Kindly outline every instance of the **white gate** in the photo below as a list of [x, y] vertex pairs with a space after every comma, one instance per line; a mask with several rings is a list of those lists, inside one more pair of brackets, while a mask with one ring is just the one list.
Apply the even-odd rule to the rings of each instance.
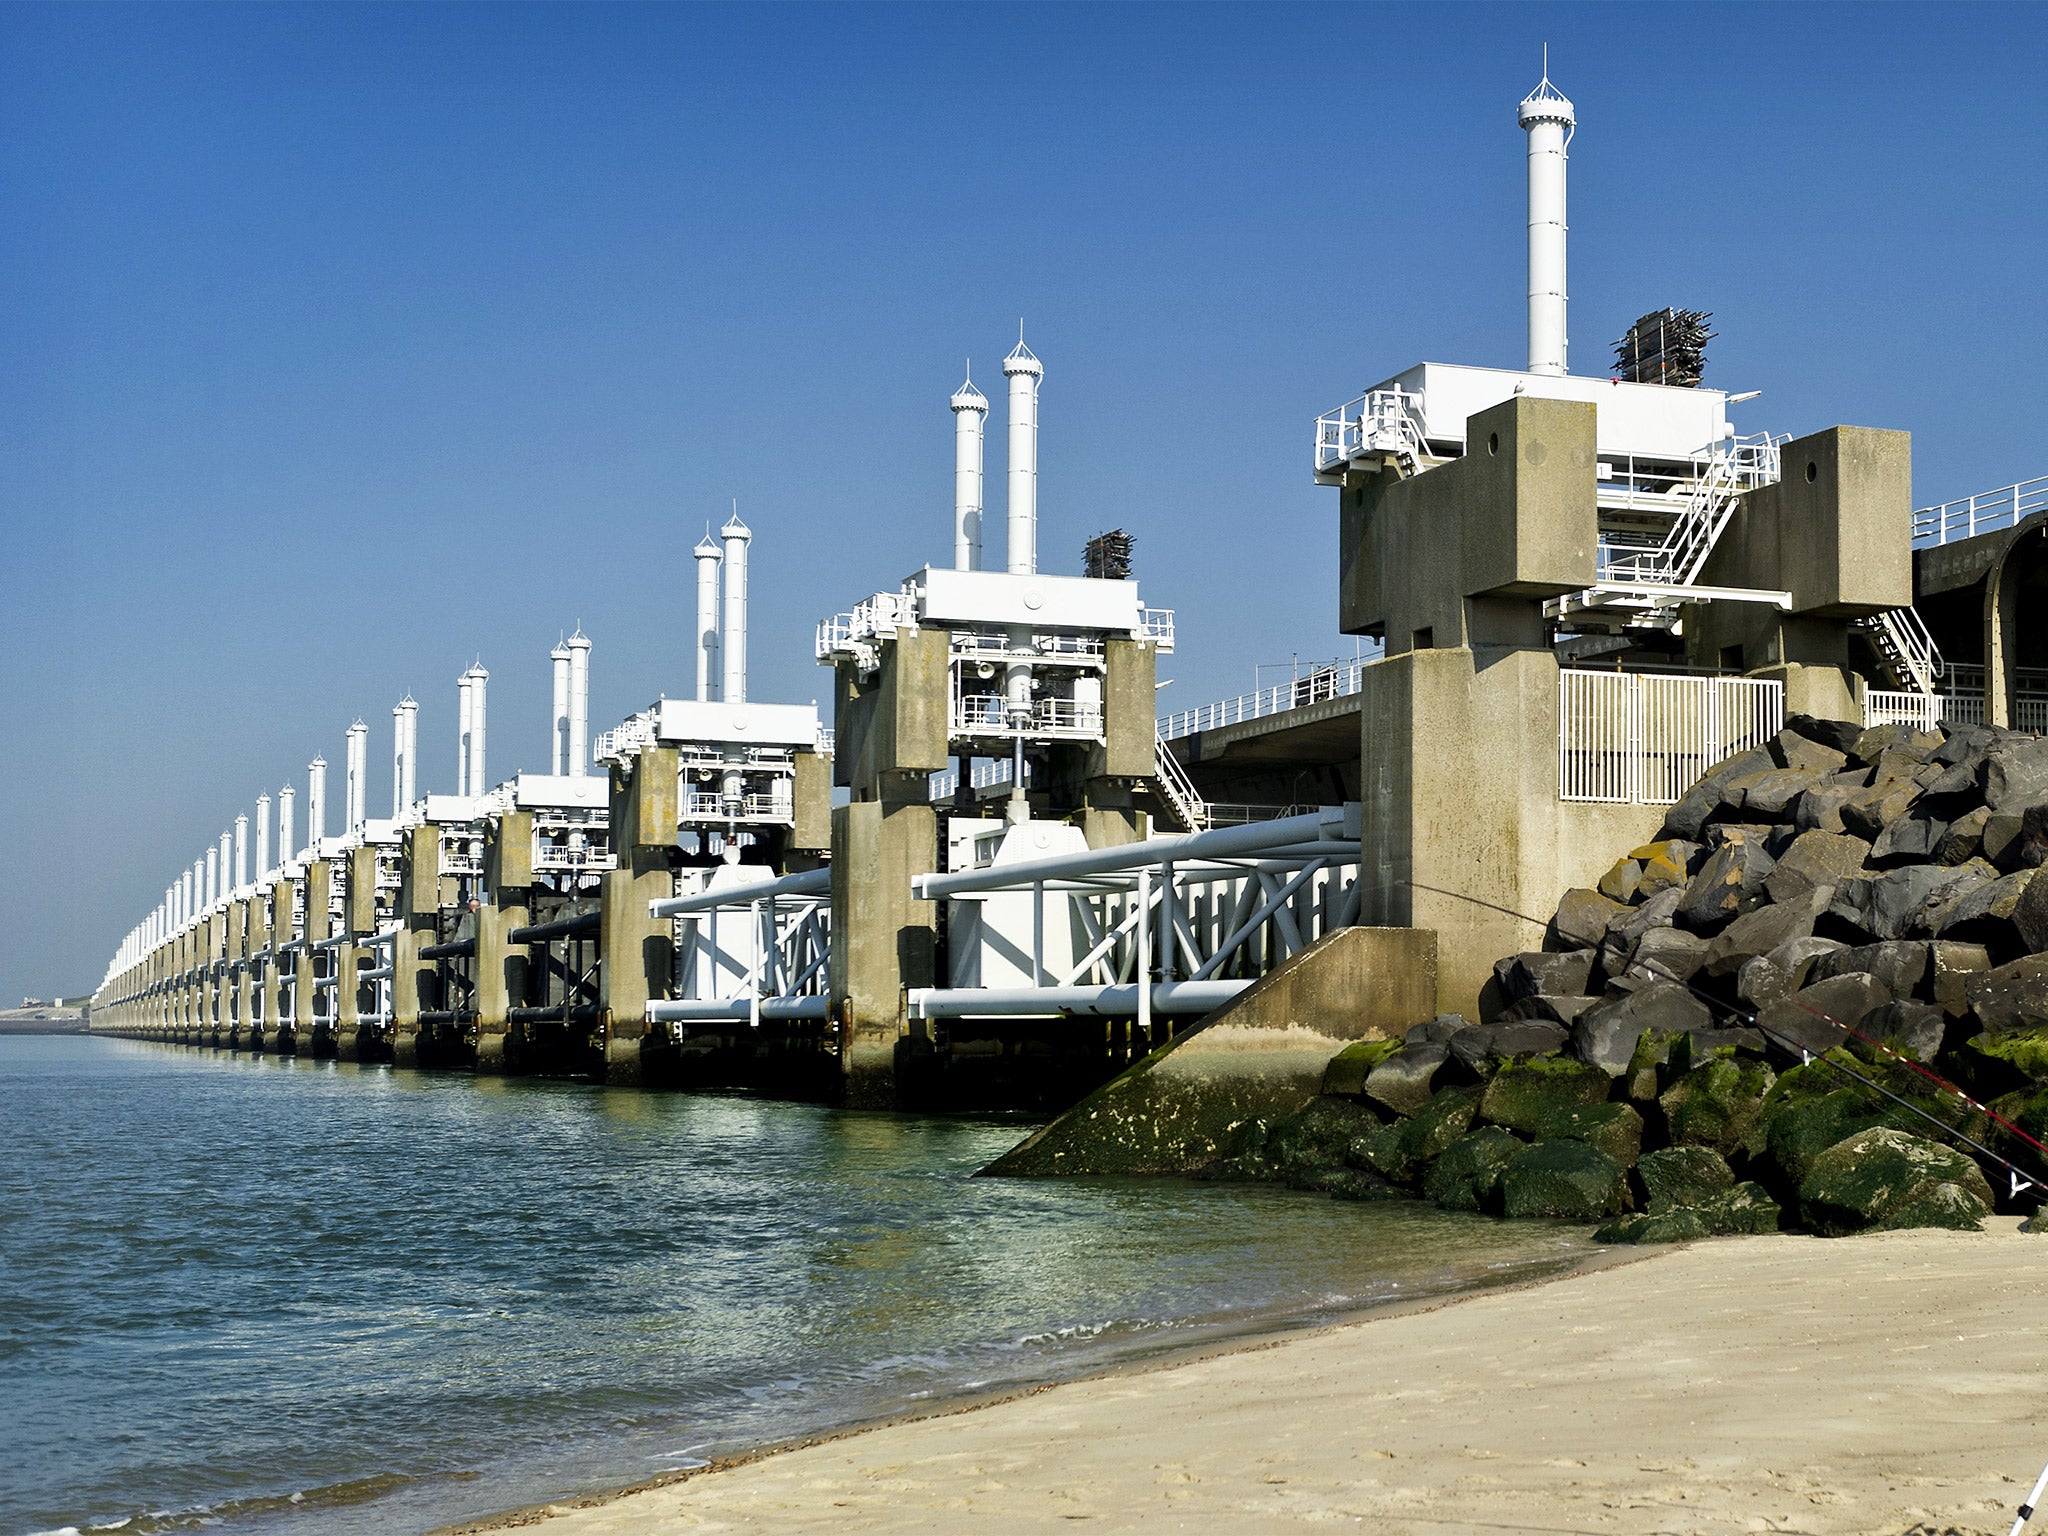
[[1734, 752], [1761, 745], [1784, 727], [1783, 685], [1770, 680], [1572, 670], [1559, 673], [1559, 786], [1563, 800], [1653, 805], [1675, 803], [1705, 770]]

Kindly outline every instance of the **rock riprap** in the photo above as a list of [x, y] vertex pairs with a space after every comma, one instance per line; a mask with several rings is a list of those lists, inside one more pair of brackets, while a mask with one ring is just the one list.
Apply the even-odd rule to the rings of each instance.
[[1672, 807], [1656, 840], [1630, 850], [1591, 888], [1570, 890], [1558, 904], [1542, 950], [1502, 958], [1475, 1020], [1448, 1014], [1338, 1056], [1315, 1106], [1285, 1122], [1244, 1124], [1207, 1177], [1273, 1179], [1347, 1198], [1424, 1197], [1447, 1209], [1597, 1222], [1602, 1240], [1654, 1243], [1799, 1226], [1824, 1236], [1908, 1226], [1976, 1226], [1996, 1201], [1985, 1167], [1864, 1077], [1981, 1143], [1999, 1134], [1987, 1118], [1910, 1070], [1928, 1066], [2033, 1135], [2048, 1134], [2048, 879], [2035, 880], [2048, 855], [2048, 740], [1976, 725], [1930, 732], [1794, 718], [1773, 741], [1717, 763]]

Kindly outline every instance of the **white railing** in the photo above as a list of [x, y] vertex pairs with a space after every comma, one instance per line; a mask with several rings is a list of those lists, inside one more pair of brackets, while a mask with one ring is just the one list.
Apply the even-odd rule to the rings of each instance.
[[1780, 447], [1787, 438], [1758, 434], [1714, 446], [1694, 456], [1695, 478], [1683, 487], [1676, 520], [1656, 548], [1628, 552], [1603, 550], [1602, 580], [1689, 584], [1695, 582], [1742, 493], [1776, 482], [1780, 475]]
[[1784, 727], [1783, 685], [1767, 680], [1571, 670], [1559, 673], [1559, 786], [1563, 800], [1655, 805], [1675, 803], [1708, 768], [1734, 752], [1763, 744]]
[[1910, 684], [1922, 694], [1932, 694], [1944, 670], [1944, 661], [1938, 646], [1916, 608], [1909, 606], [1888, 610], [1857, 621], [1865, 630], [1896, 681]]
[[1163, 653], [1171, 653], [1175, 646], [1175, 613], [1173, 609], [1149, 608], [1140, 608], [1140, 631], [1142, 638], [1152, 642], [1157, 650]]
[[1370, 661], [1358, 660], [1323, 666], [1283, 683], [1159, 718], [1156, 731], [1162, 739], [1171, 740], [1203, 731], [1258, 718], [1334, 698], [1355, 694], [1361, 689], [1364, 670]]
[[2030, 515], [2048, 509], [2048, 475], [1912, 512], [1911, 541], [1916, 548], [1939, 545], [2015, 525]]
[[629, 718], [616, 727], [595, 733], [591, 746], [591, 762], [596, 763], [619, 762], [654, 744], [656, 739], [654, 718], [651, 713], [643, 712]]
[[1318, 417], [1316, 424], [1315, 463], [1317, 473], [1327, 473], [1366, 453], [1389, 453], [1407, 460], [1406, 467], [1412, 472], [1428, 451], [1420, 410], [1421, 395], [1395, 389], [1370, 392]]
[[[1872, 690], [1866, 693], [1864, 715], [1866, 726], [1902, 723], [1930, 732], [1945, 722], [1957, 724], [1982, 723], [1985, 711], [1982, 693], [1931, 694], [1914, 691]], [[2043, 714], [2048, 714], [2048, 700], [2032, 701], [2044, 706]]]
[[1211, 825], [1209, 810], [1183, 766], [1174, 755], [1165, 737], [1156, 735], [1157, 781], [1164, 797], [1172, 806], [1183, 826], [1189, 832], [1204, 831]]
[[[1011, 758], [979, 759], [974, 762], [970, 781], [972, 789], [980, 789], [1011, 782], [1013, 766]], [[957, 768], [932, 773], [928, 777], [929, 799], [935, 804], [950, 801], [957, 793], [959, 776]], [[1031, 781], [1031, 766], [1026, 762], [1026, 783]]]

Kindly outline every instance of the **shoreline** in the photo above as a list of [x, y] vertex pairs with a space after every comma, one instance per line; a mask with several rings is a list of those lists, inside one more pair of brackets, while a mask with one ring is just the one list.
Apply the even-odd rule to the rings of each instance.
[[631, 1497], [758, 1464], [774, 1458], [898, 1428], [935, 1424], [1072, 1387], [1125, 1380], [1219, 1359], [1257, 1353], [1403, 1316], [1433, 1313], [1484, 1297], [1508, 1295], [1562, 1283], [1587, 1273], [1652, 1261], [1676, 1249], [1617, 1245], [1588, 1250], [1553, 1273], [1375, 1303], [1302, 1321], [1268, 1320], [1182, 1344], [1160, 1345], [1156, 1351], [1027, 1384], [948, 1394], [938, 1400], [709, 1458], [701, 1465], [669, 1471], [588, 1493], [519, 1506], [431, 1528], [424, 1536], [486, 1536], [492, 1532], [524, 1528], [567, 1513], [609, 1507]]
[[[913, 1530], [941, 1523], [1011, 1529], [1097, 1518], [1125, 1528], [1170, 1515], [1186, 1530], [1344, 1520], [1391, 1532], [1473, 1528], [1656, 1532], [1712, 1528], [1858, 1533], [1965, 1522], [1961, 1529], [2003, 1529], [2046, 1453], [2026, 1415], [2043, 1382], [2027, 1318], [2048, 1246], [2017, 1232], [2017, 1218], [1993, 1218], [1981, 1234], [1920, 1230], [1831, 1240], [1786, 1234], [1601, 1253], [1556, 1275], [1377, 1306], [1347, 1317], [1202, 1344], [1031, 1387], [966, 1397], [716, 1459], [605, 1492], [522, 1507], [437, 1528], [433, 1536], [467, 1536], [542, 1525], [568, 1536], [696, 1530]], [[1619, 1330], [1635, 1338], [1602, 1338], [1590, 1363], [1574, 1348]], [[1358, 1473], [1399, 1467], [1407, 1482]], [[1955, 1399], [1944, 1413], [1908, 1400]], [[1142, 1404], [1144, 1424], [1133, 1430], [1124, 1410]]]

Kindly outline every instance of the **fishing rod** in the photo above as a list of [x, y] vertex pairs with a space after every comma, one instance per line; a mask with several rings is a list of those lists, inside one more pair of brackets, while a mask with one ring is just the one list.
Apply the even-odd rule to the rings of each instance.
[[[1745, 1010], [1702, 989], [1654, 959], [1632, 959], [1621, 974], [1637, 970], [1679, 984], [1711, 1010], [1722, 1010], [1810, 1064], [1815, 1060], [1893, 1102], [2006, 1170], [2011, 1178], [2009, 1197], [2016, 1199], [2024, 1190], [2048, 1188], [2048, 1174], [2026, 1171], [2000, 1153], [1922, 1107], [1826, 1053], [1816, 1057], [1804, 1043], [1760, 1022], [1758, 1009]], [[1814, 1006], [1791, 998], [1786, 1000], [1817, 1019], [1873, 1047], [1898, 1064], [1904, 1065], [2031, 1147], [2048, 1161], [2048, 1146], [1919, 1063]], [[1464, 893], [1406, 880], [1397, 882], [1412, 889], [1454, 899], [1546, 928], [1553, 925], [1526, 913]], [[1597, 950], [1601, 941], [1559, 927], [1560, 937]]]

